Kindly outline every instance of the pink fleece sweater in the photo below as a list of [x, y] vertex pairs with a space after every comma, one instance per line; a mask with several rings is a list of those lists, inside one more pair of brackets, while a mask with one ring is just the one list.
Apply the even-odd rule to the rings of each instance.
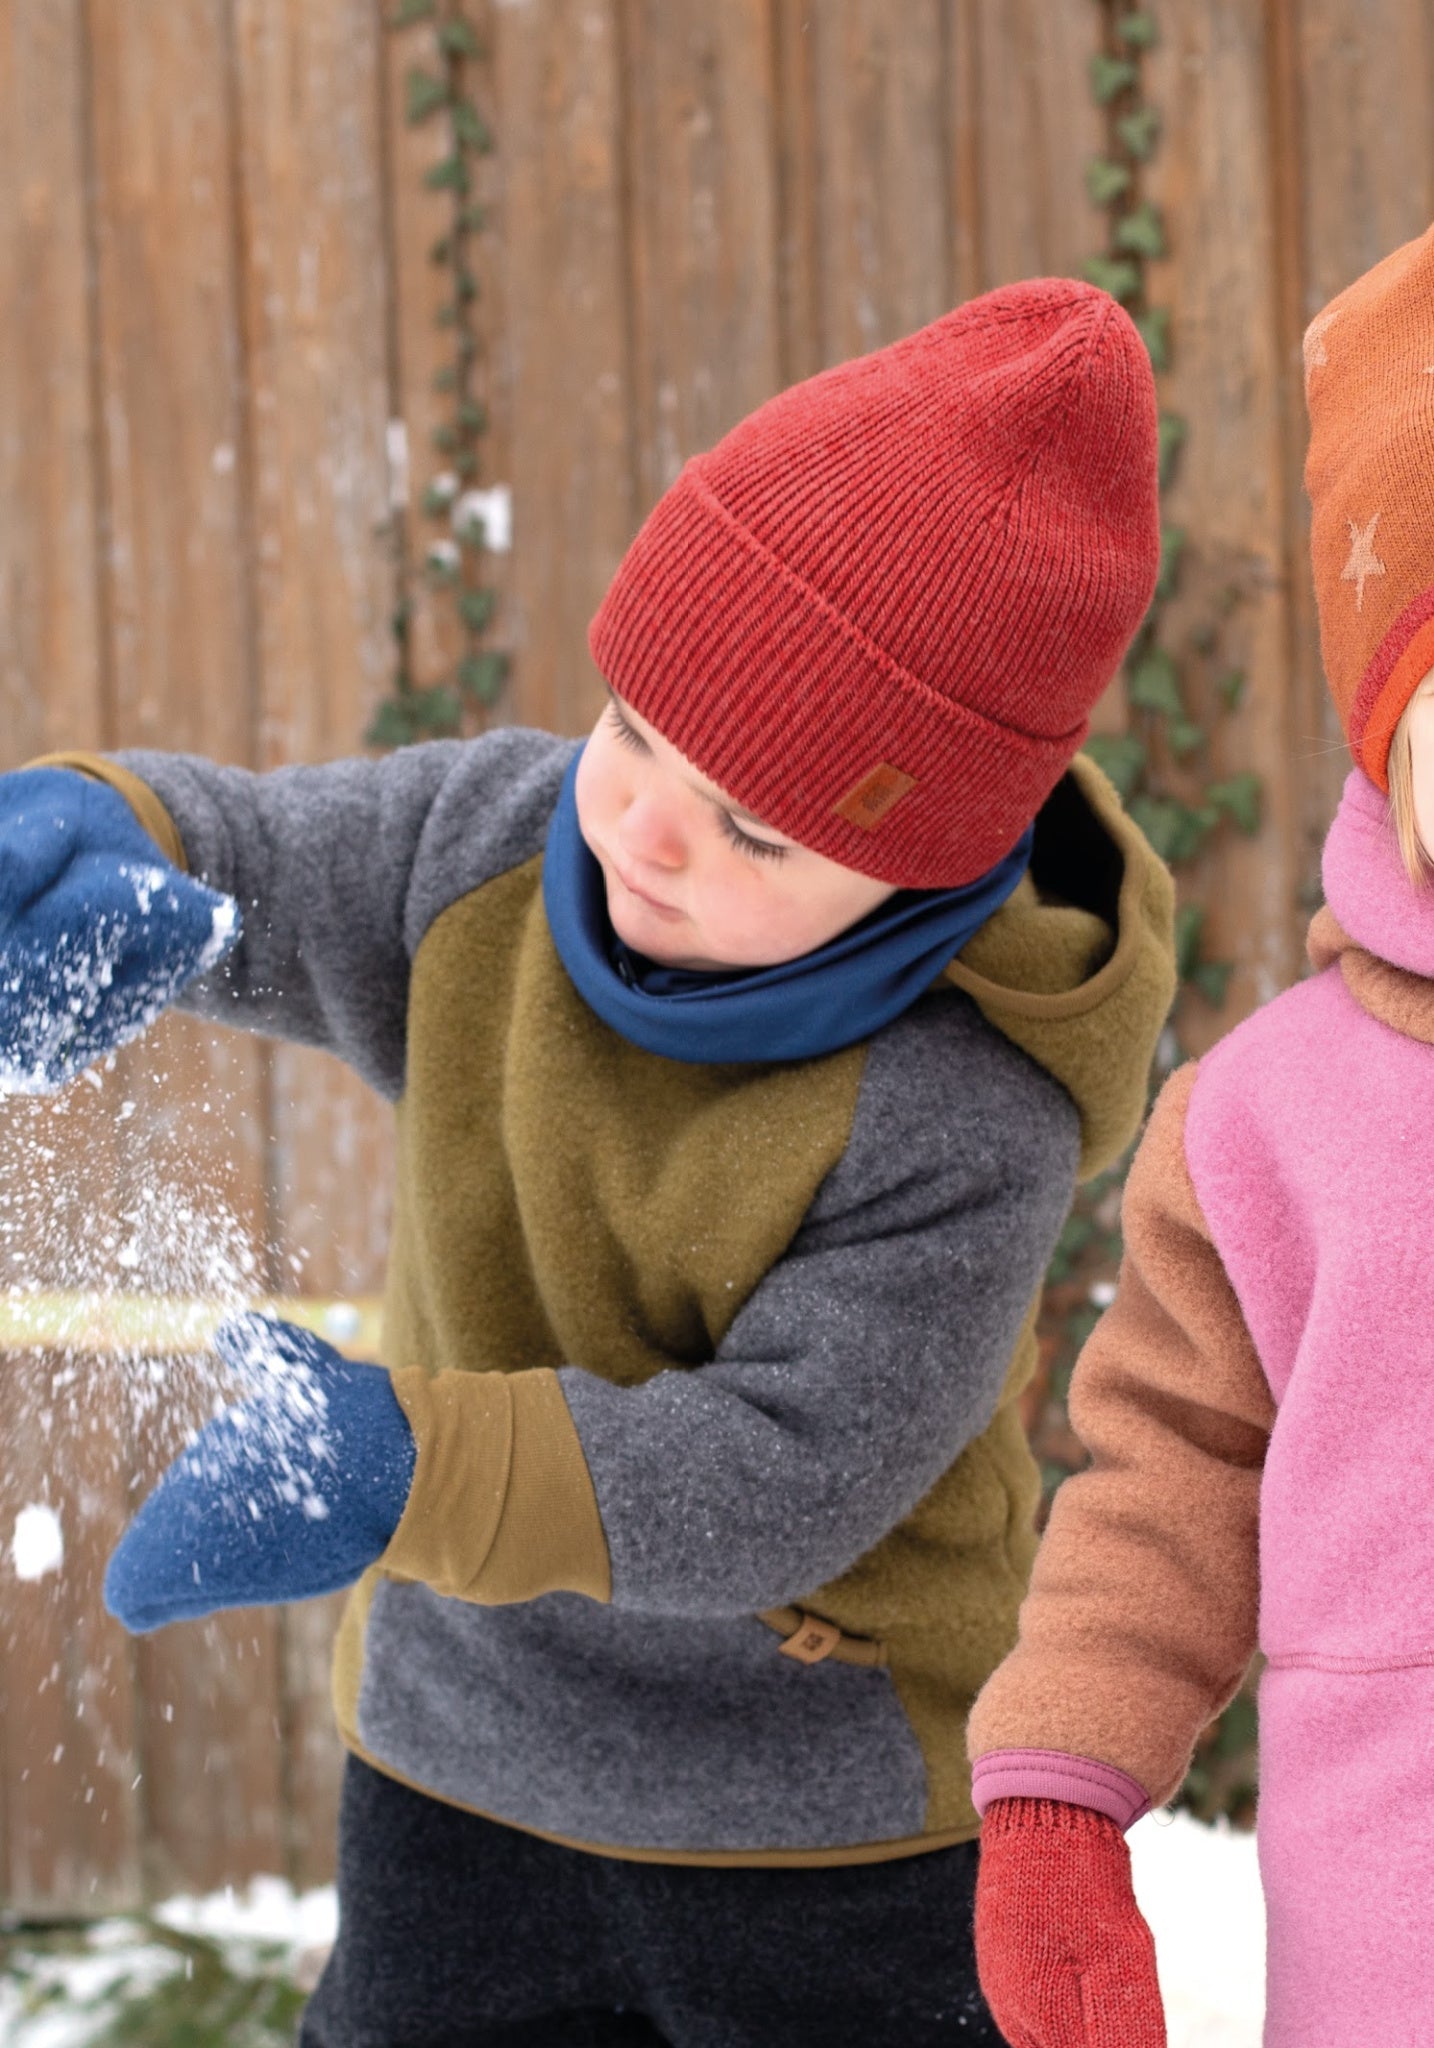
[[[1351, 775], [1324, 853], [1325, 896], [1337, 922], [1363, 952], [1419, 978], [1382, 1015], [1353, 996], [1349, 977], [1334, 964], [1256, 1013], [1203, 1060], [1190, 1095], [1183, 1140], [1190, 1180], [1277, 1406], [1259, 1493], [1259, 1640], [1269, 1664], [1262, 1680], [1259, 1843], [1269, 1922], [1266, 2048], [1406, 2048], [1434, 2042], [1434, 1042], [1434, 886], [1417, 892], [1406, 878], [1381, 794], [1357, 771]], [[1053, 1796], [1100, 1808], [1126, 1825], [1147, 1805], [1147, 1790], [1119, 1760], [1024, 1748], [991, 1751], [976, 1762], [977, 1806], [1001, 1796]]]

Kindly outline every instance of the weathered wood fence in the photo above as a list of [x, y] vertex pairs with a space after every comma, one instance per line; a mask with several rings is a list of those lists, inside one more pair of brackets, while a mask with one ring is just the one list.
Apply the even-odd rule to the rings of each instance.
[[[422, 184], [442, 137], [404, 125], [401, 75], [429, 32], [388, 33], [377, 0], [0, 0], [0, 767], [62, 745], [160, 744], [262, 765], [353, 751], [390, 680], [395, 579], [390, 421], [405, 421], [419, 481], [444, 351], [429, 244], [445, 228], [445, 201]], [[1090, 0], [474, 0], [469, 16], [487, 42], [493, 226], [480, 243], [489, 480], [511, 485], [515, 515], [495, 638], [515, 655], [503, 716], [580, 730], [597, 703], [584, 626], [632, 531], [685, 456], [785, 382], [907, 330], [985, 286], [1080, 265], [1102, 235], [1082, 182], [1101, 131], [1085, 78], [1097, 20]], [[1154, 0], [1162, 37], [1146, 68], [1165, 131], [1147, 183], [1168, 217], [1174, 256], [1154, 269], [1151, 296], [1172, 309], [1175, 358], [1165, 397], [1192, 425], [1171, 513], [1188, 529], [1189, 613], [1233, 575], [1253, 593], [1229, 629], [1252, 686], [1243, 709], [1218, 727], [1216, 767], [1264, 777], [1265, 829], [1211, 854], [1212, 948], [1238, 961], [1226, 1019], [1193, 1020], [1204, 1037], [1299, 971], [1301, 931], [1342, 766], [1323, 697], [1305, 562], [1299, 333], [1321, 301], [1434, 213], [1434, 7], [1429, 0]], [[310, 1881], [328, 1870], [337, 1766], [325, 1698], [327, 1605], [174, 1630], [133, 1645], [101, 1615], [96, 1578], [139, 1471], [154, 1465], [99, 1361], [82, 1425], [54, 1395], [55, 1359], [11, 1356], [0, 1379], [0, 1544], [24, 1502], [51, 1501], [68, 1530], [66, 1570], [23, 1582], [0, 1560], [0, 1903], [28, 1911], [82, 1910], [273, 1869]], [[365, 1293], [379, 1281], [386, 1221], [386, 1118], [332, 1063], [170, 1023], [95, 1094], [76, 1089], [51, 1141], [76, 1193], [67, 1243], [84, 1245], [166, 1173], [228, 1205], [267, 1254], [260, 1284], [278, 1288], [301, 1247], [305, 1293]], [[31, 1170], [42, 1112], [24, 1106], [0, 1124], [11, 1174]], [[418, 665], [435, 669], [445, 629], [420, 606]], [[6, 1237], [13, 1276], [35, 1249]]]

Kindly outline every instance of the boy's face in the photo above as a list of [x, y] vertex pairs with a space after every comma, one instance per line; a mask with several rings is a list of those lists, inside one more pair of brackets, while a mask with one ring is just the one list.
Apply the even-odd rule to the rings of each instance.
[[583, 838], [603, 870], [609, 917], [618, 936], [635, 951], [663, 965], [698, 970], [777, 965], [818, 948], [887, 900], [895, 890], [792, 842], [735, 804], [643, 719], [612, 695], [583, 752], [576, 783], [577, 811]]

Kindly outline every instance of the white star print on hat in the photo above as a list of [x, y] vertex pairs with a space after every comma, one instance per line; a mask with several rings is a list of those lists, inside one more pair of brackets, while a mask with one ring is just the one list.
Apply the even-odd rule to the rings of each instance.
[[1362, 610], [1365, 580], [1371, 576], [1383, 576], [1386, 572], [1385, 564], [1374, 553], [1374, 537], [1381, 514], [1377, 510], [1362, 529], [1351, 519], [1347, 520], [1351, 543], [1350, 557], [1341, 573], [1342, 580], [1357, 582], [1356, 610]]

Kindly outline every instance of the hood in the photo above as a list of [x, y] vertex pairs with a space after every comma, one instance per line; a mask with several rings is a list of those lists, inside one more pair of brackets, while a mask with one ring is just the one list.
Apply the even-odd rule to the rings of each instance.
[[1405, 871], [1383, 794], [1357, 769], [1350, 773], [1323, 851], [1322, 872], [1327, 902], [1311, 922], [1307, 944], [1312, 966], [1320, 972], [1337, 962], [1350, 995], [1366, 1012], [1407, 1037], [1434, 1044], [1434, 887], [1415, 888]]
[[1078, 1107], [1081, 1132], [1079, 1179], [1089, 1179], [1114, 1163], [1134, 1139], [1146, 1114], [1151, 1065], [1176, 989], [1173, 878], [1127, 813], [1108, 778], [1087, 756], [1078, 755], [1037, 816], [1030, 870], [1019, 886], [947, 969], [947, 978], [972, 998], [990, 1023], [1061, 1083]]

